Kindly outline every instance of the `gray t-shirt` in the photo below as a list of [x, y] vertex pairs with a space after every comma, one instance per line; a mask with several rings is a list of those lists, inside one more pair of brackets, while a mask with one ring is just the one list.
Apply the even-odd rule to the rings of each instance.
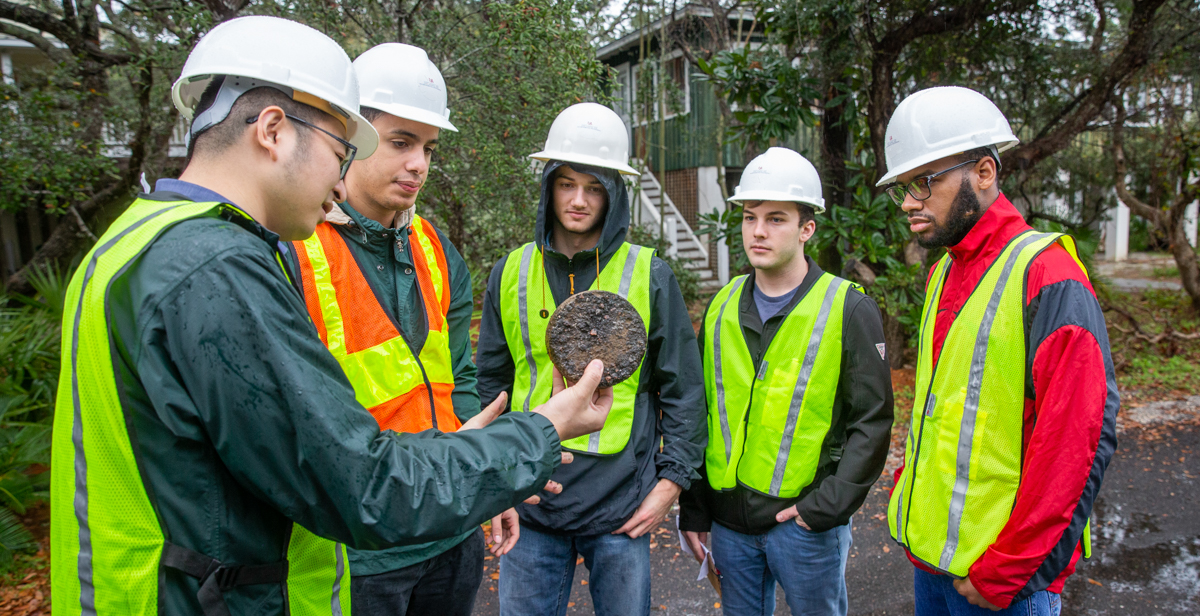
[[753, 292], [756, 305], [760, 316], [760, 320], [764, 323], [769, 319], [777, 314], [788, 305], [799, 286], [780, 296], [776, 297], [766, 296], [756, 283]]

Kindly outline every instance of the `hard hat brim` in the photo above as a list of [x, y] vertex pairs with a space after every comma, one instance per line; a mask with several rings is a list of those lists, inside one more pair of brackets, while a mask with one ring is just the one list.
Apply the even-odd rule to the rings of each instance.
[[642, 174], [627, 164], [623, 164], [597, 157], [578, 154], [564, 153], [545, 150], [528, 156], [531, 158], [547, 162], [552, 161], [560, 161], [568, 163], [576, 163], [615, 170], [622, 174], [638, 176]]
[[[372, 124], [356, 110], [344, 109], [349, 115], [346, 123], [349, 134], [347, 140], [357, 148], [356, 160], [366, 159], [372, 155], [378, 147], [379, 137]], [[189, 123], [193, 120], [195, 113], [194, 103], [190, 104], [183, 100], [185, 95], [192, 99], [198, 100], [214, 75], [203, 75], [198, 78], [191, 76], [182, 76], [173, 84], [171, 95], [173, 103], [184, 119]], [[256, 78], [250, 75], [241, 75], [233, 73], [220, 73], [231, 76]], [[291, 92], [291, 86], [283, 85]]]
[[384, 112], [396, 117], [413, 121], [458, 133], [457, 128], [445, 117], [425, 109], [407, 105], [391, 103], [379, 103], [364, 100], [360, 102], [360, 107], [370, 107]]
[[795, 195], [783, 192], [764, 190], [757, 190], [755, 191], [746, 191], [736, 194], [726, 200], [730, 203], [740, 204], [745, 201], [777, 201], [799, 203], [812, 207], [816, 213], [823, 213], [825, 210], [823, 199], [817, 200], [797, 198]]
[[[875, 187], [881, 187], [896, 181], [896, 178], [917, 168], [940, 159], [967, 151], [960, 146], [956, 146], [935, 151], [913, 159], [893, 169], [889, 168], [885, 176], [876, 183]], [[991, 144], [985, 144], [972, 147], [985, 147], [989, 145], [994, 145], [999, 153], [1013, 148], [1021, 142], [1015, 136], [1012, 140]]]

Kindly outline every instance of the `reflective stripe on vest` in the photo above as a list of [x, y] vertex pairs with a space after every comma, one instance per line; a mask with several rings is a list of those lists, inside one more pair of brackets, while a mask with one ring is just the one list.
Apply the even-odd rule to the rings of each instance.
[[[239, 212], [220, 203], [165, 202], [139, 199], [117, 218], [85, 258], [71, 280], [64, 303], [62, 359], [52, 438], [51, 499], [52, 588], [56, 613], [91, 616], [97, 614], [157, 614], [160, 567], [182, 568], [163, 561], [165, 538], [138, 469], [117, 388], [111, 337], [106, 311], [110, 284], [168, 228], [187, 219], [214, 215], [221, 209]], [[292, 595], [323, 598], [327, 607], [340, 574], [336, 570], [308, 572], [321, 577], [321, 584], [288, 584]], [[226, 608], [219, 592], [203, 596], [214, 585], [202, 583], [200, 601], [211, 614]], [[173, 545], [174, 553], [181, 558], [214, 563], [209, 557]], [[270, 564], [254, 566], [260, 573], [252, 583], [264, 583]], [[237, 565], [223, 565], [227, 573], [236, 574]], [[317, 538], [333, 553], [335, 543]]]
[[841, 368], [843, 307], [852, 282], [824, 273], [786, 317], [764, 353], [757, 375], [740, 324], [739, 300], [748, 276], [737, 277], [716, 294], [706, 314], [704, 335], [711, 351], [704, 364], [706, 397], [708, 401], [709, 443], [706, 449], [706, 470], [710, 486], [718, 490], [732, 489], [738, 484], [772, 497], [789, 498], [797, 496], [815, 477], [824, 442], [832, 423], [832, 410]]
[[307, 308], [321, 338], [343, 369], [356, 393], [357, 400], [372, 413], [382, 428], [403, 432], [419, 432], [433, 427], [450, 433], [462, 426], [453, 410], [452, 395], [454, 378], [448, 338], [449, 276], [441, 243], [432, 225], [420, 217], [413, 217], [410, 245], [428, 330], [424, 345], [415, 355], [397, 325], [385, 310], [361, 271], [345, 240], [330, 223], [319, 224], [313, 236], [302, 242], [295, 242]]
[[936, 366], [931, 358], [936, 315], [951, 260], [944, 256], [932, 271], [923, 309], [913, 414], [905, 450], [905, 467], [889, 502], [888, 519], [891, 536], [906, 547], [913, 556], [939, 571], [963, 578], [970, 567], [994, 541], [1008, 521], [1021, 477], [1026, 359], [1024, 320], [1026, 271], [1037, 255], [1057, 241], [1078, 261], [1073, 240], [1068, 236], [1028, 231], [1014, 238], [988, 269], [955, 318], [947, 334]]
[[[535, 244], [529, 243], [509, 254], [502, 273], [500, 304], [502, 324], [515, 367], [511, 409], [526, 412], [549, 400], [552, 388], [552, 365], [545, 347], [545, 334], [549, 316], [556, 308], [552, 294], [547, 288], [541, 253]], [[591, 288], [615, 292], [631, 302], [640, 315], [648, 332], [650, 313], [650, 270], [654, 250], [624, 242], [610, 259]], [[564, 442], [563, 447], [574, 451], [602, 455], [611, 455], [621, 452], [629, 441], [635, 409], [643, 361], [632, 376], [614, 387], [614, 403], [602, 430]], [[546, 310], [547, 318], [541, 316], [541, 310]]]

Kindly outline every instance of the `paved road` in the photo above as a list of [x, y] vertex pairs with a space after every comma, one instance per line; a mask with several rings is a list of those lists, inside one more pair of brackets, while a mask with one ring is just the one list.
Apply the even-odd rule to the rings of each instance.
[[[1200, 503], [1200, 492], [1195, 485], [1200, 476], [1200, 425], [1183, 423], [1124, 430], [1095, 510], [1094, 559], [1082, 563], [1064, 590], [1064, 616], [1153, 615], [1200, 614]], [[912, 615], [912, 568], [899, 548], [888, 538], [883, 516], [886, 506], [886, 488], [892, 481], [883, 478], [855, 518], [854, 545], [847, 570], [851, 615]], [[720, 615], [719, 598], [706, 582], [695, 582], [696, 563], [678, 551], [673, 523], [663, 523], [652, 546], [653, 613], [677, 616]], [[475, 613], [480, 616], [499, 614], [495, 589], [496, 561], [487, 561], [484, 586], [480, 589]], [[593, 612], [586, 582], [588, 574], [581, 563], [577, 568], [568, 615], [589, 615]], [[789, 614], [780, 593], [776, 614]]]

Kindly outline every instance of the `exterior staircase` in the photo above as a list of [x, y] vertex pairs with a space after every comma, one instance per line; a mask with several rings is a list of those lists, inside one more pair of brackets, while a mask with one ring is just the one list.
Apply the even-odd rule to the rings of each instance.
[[657, 234], [662, 216], [661, 225], [668, 243], [667, 256], [681, 260], [685, 268], [696, 272], [700, 278], [700, 287], [708, 289], [716, 289], [722, 286], [715, 271], [711, 268], [708, 246], [700, 240], [653, 174], [646, 169], [639, 178], [639, 188], [634, 211], [634, 223], [642, 226]]

